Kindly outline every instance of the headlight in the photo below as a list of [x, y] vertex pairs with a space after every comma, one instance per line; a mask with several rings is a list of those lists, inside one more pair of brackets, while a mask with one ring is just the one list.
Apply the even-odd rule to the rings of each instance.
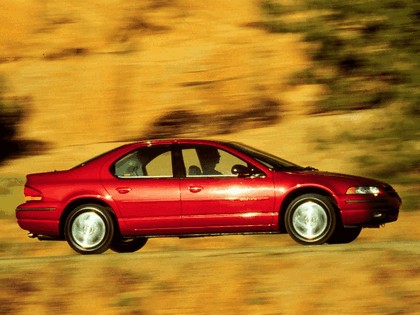
[[379, 188], [374, 186], [360, 186], [356, 187], [349, 187], [351, 188], [347, 189], [346, 194], [362, 194], [366, 195], [367, 194], [378, 195], [380, 192]]

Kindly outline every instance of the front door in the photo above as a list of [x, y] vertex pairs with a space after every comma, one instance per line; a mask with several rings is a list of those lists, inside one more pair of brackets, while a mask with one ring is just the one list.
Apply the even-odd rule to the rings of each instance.
[[182, 156], [186, 171], [186, 176], [180, 180], [182, 211], [182, 229], [184, 234], [205, 233], [227, 233], [261, 231], [269, 231], [273, 224], [273, 220], [277, 213], [274, 209], [274, 198], [273, 179], [262, 173], [248, 178], [242, 178], [232, 173], [233, 166], [240, 165], [250, 168], [249, 164], [230, 153], [213, 147], [199, 145], [201, 146], [182, 146]]

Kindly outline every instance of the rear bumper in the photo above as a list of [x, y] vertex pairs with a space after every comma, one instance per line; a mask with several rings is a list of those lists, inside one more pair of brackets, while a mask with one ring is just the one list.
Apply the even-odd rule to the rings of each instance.
[[16, 209], [16, 217], [18, 225], [23, 229], [28, 231], [36, 235], [45, 235], [58, 236], [60, 235], [59, 222], [59, 218], [58, 214], [57, 209], [54, 205], [47, 205], [36, 203], [29, 202], [24, 204], [19, 205]]

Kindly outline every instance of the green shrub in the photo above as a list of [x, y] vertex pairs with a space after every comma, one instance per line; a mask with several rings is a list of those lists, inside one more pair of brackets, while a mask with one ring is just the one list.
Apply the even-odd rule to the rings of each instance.
[[17, 135], [19, 126], [23, 120], [24, 114], [24, 110], [18, 98], [6, 98], [5, 93], [6, 88], [4, 80], [0, 77], [0, 148], [1, 146], [0, 155], [0, 163], [5, 159], [11, 155], [15, 154], [18, 150], [18, 146], [15, 140]]
[[[321, 84], [325, 86], [324, 92], [315, 103], [312, 113], [324, 113], [381, 108], [392, 104], [397, 110], [388, 108], [363, 131], [349, 130], [337, 135], [333, 141], [350, 144], [360, 148], [367, 148], [368, 152], [352, 159], [360, 168], [361, 175], [371, 176], [410, 187], [420, 181], [420, 88], [419, 54], [420, 50], [420, 3], [409, 0], [372, 0], [368, 1], [314, 0], [290, 1], [288, 5], [282, 5], [278, 2], [267, 0], [260, 2], [267, 31], [277, 33], [300, 33], [303, 39], [311, 44], [307, 53], [313, 61], [309, 68], [294, 74], [288, 82], [293, 85], [304, 84]], [[403, 190], [404, 209], [416, 209], [418, 205], [418, 183], [414, 189]], [[316, 139], [319, 148], [328, 148], [328, 142], [324, 139]], [[305, 18], [290, 20], [288, 16], [298, 13]]]
[[[409, 104], [418, 104], [419, 66], [417, 57], [420, 49], [420, 4], [407, 0], [398, 1], [390, 0], [355, 1], [327, 0], [309, 0], [289, 5], [282, 5], [274, 1], [261, 1], [261, 8], [265, 15], [266, 30], [277, 33], [293, 32], [303, 34], [304, 40], [316, 44], [316, 48], [307, 52], [311, 55], [316, 67], [333, 67], [337, 70], [334, 77], [330, 77], [327, 81], [322, 77], [313, 76], [299, 77], [302, 83], [311, 84], [327, 84], [329, 93], [319, 99], [317, 112], [327, 112], [341, 110], [365, 109], [381, 107], [397, 100], [403, 100]], [[307, 11], [307, 18], [292, 22], [287, 18], [288, 14]], [[296, 76], [290, 82], [296, 84]], [[418, 110], [412, 110], [416, 115], [418, 115]], [[419, 108], [413, 105], [410, 108]]]
[[23, 139], [18, 136], [19, 130], [22, 125], [27, 115], [27, 111], [29, 107], [31, 99], [29, 96], [8, 96], [6, 93], [6, 86], [5, 81], [0, 75], [0, 165], [8, 159], [15, 158], [28, 154], [38, 154], [47, 149], [46, 142], [28, 139]]

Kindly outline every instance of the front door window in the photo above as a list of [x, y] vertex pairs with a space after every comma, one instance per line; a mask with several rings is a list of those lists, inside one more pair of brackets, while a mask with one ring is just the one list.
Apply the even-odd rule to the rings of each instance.
[[183, 157], [186, 170], [186, 177], [234, 177], [237, 176], [231, 172], [234, 165], [240, 165], [247, 166], [247, 163], [233, 155], [223, 150], [220, 150], [216, 148], [207, 146], [198, 146], [190, 148], [186, 148], [182, 150], [182, 157]]

